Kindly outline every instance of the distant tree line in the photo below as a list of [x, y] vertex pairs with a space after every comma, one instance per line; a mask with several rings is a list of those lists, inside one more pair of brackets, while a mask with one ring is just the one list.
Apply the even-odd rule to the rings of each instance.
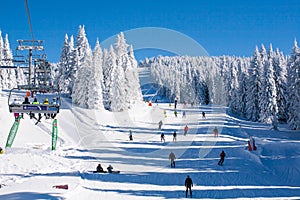
[[139, 64], [142, 67], [150, 67], [152, 79], [157, 84], [161, 86], [159, 92], [160, 94], [165, 96], [172, 100], [176, 97], [182, 102], [192, 102], [206, 104], [218, 104], [228, 106], [230, 112], [245, 118], [249, 120], [271, 124], [276, 130], [279, 123], [288, 123], [291, 129], [300, 130], [300, 51], [295, 40], [291, 56], [286, 56], [277, 49], [274, 51], [271, 44], [267, 52], [263, 44], [259, 50], [257, 46], [251, 58], [243, 57], [224, 56], [216, 57], [194, 57], [184, 56], [164, 57], [160, 56], [155, 58], [147, 59]]

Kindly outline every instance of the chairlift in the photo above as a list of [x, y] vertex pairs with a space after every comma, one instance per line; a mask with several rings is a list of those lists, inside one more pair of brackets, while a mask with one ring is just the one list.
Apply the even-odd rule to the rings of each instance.
[[[59, 89], [52, 86], [44, 85], [22, 85], [12, 89], [10, 91], [8, 100], [9, 110], [10, 113], [38, 113], [51, 114], [55, 114], [59, 113], [61, 102], [60, 97], [60, 93]], [[36, 98], [38, 102], [32, 103], [34, 102], [34, 98]], [[25, 102], [25, 98], [27, 98], [29, 102]], [[47, 99], [48, 103], [43, 102]]]

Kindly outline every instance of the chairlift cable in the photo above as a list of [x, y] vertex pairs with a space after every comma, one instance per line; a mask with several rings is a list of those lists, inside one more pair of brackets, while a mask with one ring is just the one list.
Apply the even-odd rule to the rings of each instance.
[[24, 1], [26, 8], [27, 15], [28, 21], [29, 26], [32, 39], [33, 42], [34, 40], [34, 36], [32, 26], [31, 20], [30, 13], [27, 0], [24, 0]]

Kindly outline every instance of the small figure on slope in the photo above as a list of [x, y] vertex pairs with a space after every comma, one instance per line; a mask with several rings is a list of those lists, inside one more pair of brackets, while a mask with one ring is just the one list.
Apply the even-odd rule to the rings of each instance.
[[177, 110], [175, 108], [174, 113], [175, 117], [177, 117]]
[[172, 167], [175, 168], [175, 161], [176, 157], [174, 153], [171, 151], [171, 153], [169, 155], [169, 159], [171, 162], [171, 169]]
[[164, 111], [164, 117], [166, 118], [167, 117], [167, 113], [165, 109]]
[[177, 134], [176, 131], [174, 131], [173, 136], [173, 142], [176, 142], [177, 138]]
[[96, 172], [95, 170], [94, 173], [106, 173], [106, 171], [104, 171], [101, 165], [102, 164], [98, 164], [96, 168]]
[[163, 123], [161, 119], [159, 122], [159, 126], [158, 129], [161, 130], [162, 128]]
[[216, 126], [214, 129], [214, 137], [218, 137], [218, 130]]
[[248, 150], [251, 151], [252, 151], [251, 142], [250, 143], [250, 138], [249, 136], [248, 143]]
[[161, 133], [161, 142], [165, 142], [165, 137], [164, 133]]
[[120, 173], [120, 171], [113, 171], [113, 167], [110, 165], [107, 167], [108, 173], [117, 174], [115, 173]]
[[133, 131], [129, 130], [129, 140], [132, 141], [133, 139], [132, 132]]
[[206, 118], [205, 113], [203, 110], [202, 114], [202, 118]]
[[175, 97], [174, 103], [174, 107], [176, 110], [177, 107], [178, 99], [179, 98]]
[[186, 118], [186, 111], [183, 111], [182, 116], [182, 118]]
[[223, 163], [226, 155], [224, 151], [224, 149], [220, 154], [220, 159], [218, 163], [218, 165], [222, 166]]
[[257, 148], [255, 144], [255, 139], [252, 137], [253, 150], [255, 150], [253, 151], [257, 150]]
[[190, 196], [192, 199], [192, 189], [191, 189], [193, 186], [193, 182], [189, 175], [188, 175], [186, 179], [185, 180], [186, 193], [186, 197], [187, 199], [188, 189], [190, 192]]
[[184, 135], [185, 137], [189, 129], [187, 125], [184, 127]]

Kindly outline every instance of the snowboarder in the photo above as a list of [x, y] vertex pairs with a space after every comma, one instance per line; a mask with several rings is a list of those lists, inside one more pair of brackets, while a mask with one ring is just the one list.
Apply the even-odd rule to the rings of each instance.
[[252, 137], [253, 150], [255, 150], [253, 151], [257, 150], [257, 148], [255, 144], [255, 139]]
[[218, 130], [216, 126], [214, 129], [214, 137], [218, 137]]
[[129, 140], [132, 141], [133, 139], [132, 132], [133, 131], [129, 130]]
[[165, 137], [164, 133], [161, 133], [161, 143], [162, 141], [165, 142]]
[[173, 142], [176, 142], [177, 136], [176, 130], [175, 132], [174, 130], [173, 137]]
[[224, 151], [224, 149], [220, 154], [220, 159], [218, 163], [218, 165], [222, 166], [223, 163], [226, 155]]
[[185, 180], [186, 193], [186, 197], [187, 199], [188, 189], [190, 192], [190, 196], [192, 199], [192, 192], [191, 188], [193, 187], [193, 182], [189, 175], [188, 175], [186, 179]]
[[183, 111], [182, 116], [182, 118], [186, 118], [186, 111]]
[[205, 113], [203, 110], [202, 114], [202, 118], [206, 118]]
[[174, 153], [171, 151], [170, 155], [169, 153], [169, 158], [171, 162], [171, 169], [172, 167], [175, 168], [175, 161], [176, 157]]
[[175, 108], [174, 113], [175, 117], [177, 117], [177, 110]]
[[120, 173], [120, 171], [113, 171], [113, 168], [110, 164], [107, 168], [108, 173], [114, 173], [112, 174]]
[[184, 128], [184, 135], [185, 137], [187, 133], [189, 128], [188, 128], [187, 124]]
[[157, 129], [161, 130], [163, 123], [161, 119], [159, 122], [159, 128]]
[[96, 168], [96, 171], [93, 173], [104, 173], [107, 171], [104, 171], [101, 165], [102, 164], [98, 164]]
[[178, 100], [176, 96], [175, 98], [175, 102], [174, 107], [176, 110], [177, 106]]

